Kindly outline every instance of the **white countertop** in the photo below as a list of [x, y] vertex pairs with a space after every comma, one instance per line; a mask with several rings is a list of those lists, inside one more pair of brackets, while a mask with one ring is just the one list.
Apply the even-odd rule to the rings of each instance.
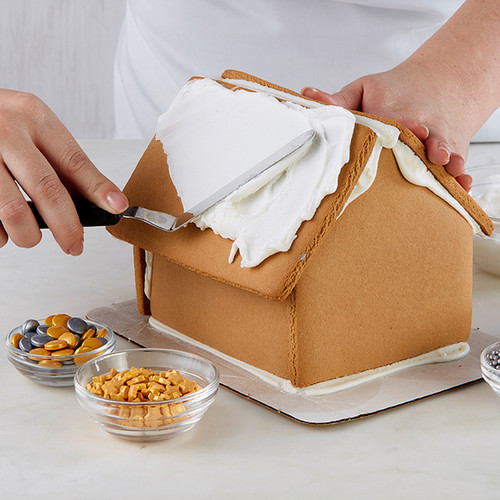
[[[36, 384], [23, 377], [9, 364], [4, 353], [0, 357], [0, 423], [0, 499], [119, 499], [206, 498], [220, 499], [249, 498], [478, 498], [482, 495], [497, 493], [500, 482], [499, 474], [500, 400], [486, 384], [482, 382], [364, 419], [333, 426], [315, 427], [297, 423], [221, 388], [216, 401], [193, 430], [178, 438], [151, 444], [128, 442], [105, 433], [81, 409], [71, 388], [51, 388]], [[60, 252], [49, 234], [45, 234], [41, 244], [30, 250], [18, 249], [10, 243], [0, 251], [1, 316], [5, 334], [28, 317], [42, 317], [59, 311], [81, 316], [91, 309], [134, 298], [132, 251], [129, 246], [114, 239], [102, 228], [86, 229], [86, 250], [80, 258], [69, 257]], [[104, 173], [122, 187], [147, 143], [140, 141], [82, 141], [83, 147]], [[475, 270], [473, 327], [500, 338], [500, 279]], [[500, 161], [500, 144], [472, 145], [469, 166]], [[127, 342], [120, 338], [118, 349], [126, 347]]]

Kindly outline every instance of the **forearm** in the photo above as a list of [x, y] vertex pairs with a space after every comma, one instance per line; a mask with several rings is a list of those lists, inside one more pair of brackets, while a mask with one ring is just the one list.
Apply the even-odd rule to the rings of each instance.
[[467, 0], [457, 11], [440, 30], [439, 30], [416, 51], [403, 65], [415, 64], [421, 67], [425, 74], [445, 75], [445, 78], [439, 78], [440, 92], [448, 92], [450, 99], [461, 99], [464, 105], [470, 109], [473, 129], [477, 130], [500, 104], [500, 0]]

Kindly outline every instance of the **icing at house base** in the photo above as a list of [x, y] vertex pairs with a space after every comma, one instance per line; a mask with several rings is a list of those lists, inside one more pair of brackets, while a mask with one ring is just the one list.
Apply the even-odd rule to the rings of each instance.
[[150, 316], [149, 323], [156, 329], [216, 356], [238, 367], [243, 369], [267, 383], [289, 393], [317, 396], [335, 393], [397, 372], [406, 369], [427, 364], [457, 360], [467, 355], [470, 349], [466, 341], [446, 346], [424, 354], [377, 368], [327, 381], [314, 384], [304, 388], [294, 387], [289, 380], [284, 379], [234, 358], [178, 332], [155, 319]]

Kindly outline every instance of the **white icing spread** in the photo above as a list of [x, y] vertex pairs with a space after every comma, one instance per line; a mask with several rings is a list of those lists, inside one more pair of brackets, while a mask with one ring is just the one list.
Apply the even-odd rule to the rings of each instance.
[[144, 281], [144, 294], [149, 300], [151, 297], [151, 283], [152, 279], [153, 259], [153, 253], [145, 250], [145, 258]]
[[355, 118], [357, 122], [367, 126], [377, 134], [377, 139], [372, 152], [359, 179], [345, 205], [343, 211], [348, 205], [371, 187], [376, 177], [380, 155], [383, 148], [393, 148], [398, 141], [399, 131], [396, 127], [389, 126], [380, 122], [361, 116]]
[[302, 148], [252, 180], [198, 217], [196, 224], [203, 229], [210, 227], [218, 234], [234, 241], [231, 259], [239, 249], [242, 258], [242, 267], [254, 267], [272, 254], [289, 249], [302, 222], [311, 219], [324, 196], [335, 192], [340, 169], [349, 159], [350, 145], [355, 123], [354, 115], [342, 108], [325, 106], [314, 109], [308, 109], [293, 103], [280, 103], [277, 99], [266, 94], [240, 90], [232, 91], [209, 79], [190, 81], [182, 90], [168, 111], [158, 119], [157, 138], [162, 141], [168, 160], [172, 179], [185, 208], [193, 207], [223, 186], [249, 169], [307, 130], [315, 130], [315, 137], [308, 149]]
[[408, 181], [416, 185], [423, 186], [430, 190], [435, 194], [446, 201], [466, 219], [472, 227], [474, 234], [483, 233], [480, 227], [477, 223], [468, 213], [460, 203], [452, 196], [448, 192], [441, 183], [437, 181], [431, 172], [427, 168], [423, 169], [421, 165], [425, 165], [417, 155], [405, 144], [399, 140], [393, 150], [395, 156], [402, 174]]
[[233, 92], [209, 79], [197, 79], [189, 82], [183, 87], [167, 111], [158, 118], [156, 137], [162, 142], [167, 155], [172, 180], [182, 201], [185, 211], [193, 208], [220, 188], [246, 171], [301, 134], [310, 129], [306, 117], [265, 94], [242, 91]]
[[213, 355], [252, 374], [265, 382], [286, 392], [314, 396], [329, 394], [350, 388], [397, 372], [401, 370], [426, 364], [456, 360], [466, 355], [469, 351], [469, 345], [464, 342], [454, 344], [411, 358], [381, 367], [315, 384], [302, 388], [298, 388], [292, 385], [290, 381], [279, 377], [264, 370], [255, 367], [230, 356], [191, 338], [163, 324], [150, 316], [149, 322], [152, 326], [162, 332], [177, 338], [184, 342]]
[[309, 149], [303, 148], [240, 188], [196, 219], [196, 224], [203, 229], [209, 227], [218, 234], [234, 241], [229, 260], [233, 260], [238, 250], [242, 257], [242, 267], [254, 267], [274, 253], [289, 249], [302, 222], [312, 218], [323, 197], [336, 191], [339, 171], [349, 158], [349, 149], [355, 121], [373, 129], [377, 135], [376, 144], [363, 172], [346, 205], [368, 190], [376, 176], [379, 158], [382, 148], [392, 148], [401, 171], [408, 181], [427, 188], [450, 204], [470, 223], [475, 233], [481, 232], [479, 226], [460, 204], [434, 177], [417, 155], [398, 139], [399, 130], [376, 120], [353, 114], [339, 107], [327, 106], [250, 82], [224, 80], [256, 92], [230, 90], [210, 79], [198, 79], [187, 83], [167, 112], [158, 119], [157, 138], [162, 141], [168, 160], [172, 179], [185, 208], [192, 207], [230, 181], [303, 132], [312, 128], [317, 134]]

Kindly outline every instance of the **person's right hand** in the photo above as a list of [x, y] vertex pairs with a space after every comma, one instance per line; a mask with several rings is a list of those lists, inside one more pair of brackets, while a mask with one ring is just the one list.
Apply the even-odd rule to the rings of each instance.
[[4, 246], [10, 238], [17, 246], [29, 248], [35, 246], [41, 240], [41, 234], [35, 219], [20, 190], [20, 186], [32, 200], [63, 251], [68, 254], [79, 255], [83, 250], [83, 230], [71, 197], [83, 197], [112, 213], [122, 213], [129, 205], [124, 194], [93, 165], [69, 132], [50, 109], [38, 98], [31, 94], [10, 90], [0, 89], [0, 247]]

